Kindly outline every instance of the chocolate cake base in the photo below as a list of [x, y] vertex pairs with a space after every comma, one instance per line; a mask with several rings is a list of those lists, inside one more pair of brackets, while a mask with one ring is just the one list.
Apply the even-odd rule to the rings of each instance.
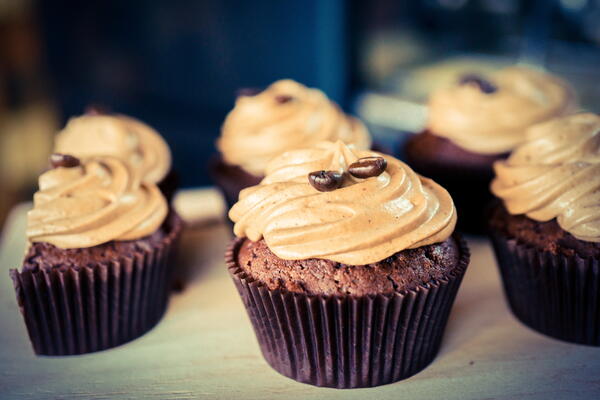
[[518, 319], [526, 325], [539, 332], [555, 338], [575, 343], [600, 346], [600, 251], [600, 244], [581, 241], [561, 229], [555, 221], [543, 222], [534, 221], [523, 215], [510, 215], [502, 205], [495, 205], [490, 214], [490, 233], [503, 283], [504, 291], [511, 310]]
[[71, 355], [93, 352], [114, 347], [141, 336], [158, 322], [165, 311], [170, 290], [173, 267], [171, 263], [172, 254], [182, 227], [182, 220], [174, 213], [169, 216], [161, 229], [148, 237], [132, 241], [112, 242], [84, 249], [60, 249], [48, 243], [35, 243], [29, 248], [21, 270], [12, 269], [10, 273], [15, 288], [17, 300], [27, 328], [35, 353], [39, 355]]
[[487, 228], [485, 217], [485, 209], [493, 198], [489, 186], [494, 176], [493, 169], [493, 162], [508, 157], [508, 154], [487, 155], [472, 153], [461, 148], [446, 139], [426, 131], [412, 137], [405, 145], [403, 152], [407, 162], [417, 173], [432, 179], [446, 189], [451, 194], [458, 212], [457, 229], [466, 233], [482, 234], [486, 232]]
[[[235, 239], [226, 253], [227, 266], [246, 308], [265, 359], [278, 372], [297, 381], [314, 385], [339, 388], [371, 387], [386, 384], [410, 377], [427, 366], [437, 354], [451, 308], [469, 261], [469, 253], [465, 243], [458, 237], [453, 238], [458, 255], [455, 265], [437, 278], [408, 290], [395, 290], [393, 284], [381, 289], [384, 293], [359, 295], [342, 293], [343, 283], [334, 295], [316, 294], [316, 287], [298, 285], [293, 291], [285, 288], [283, 284], [274, 288], [273, 284], [258, 280], [241, 266], [242, 259], [247, 260], [249, 249], [242, 257], [241, 250], [247, 239]], [[406, 283], [419, 281], [410, 272]], [[400, 262], [391, 261], [395, 268], [400, 269]], [[264, 261], [272, 259], [265, 254]], [[412, 271], [419, 269], [413, 264]], [[373, 284], [372, 290], [380, 286]], [[309, 262], [305, 268], [312, 268]]]
[[264, 284], [271, 290], [282, 289], [312, 295], [350, 295], [361, 296], [383, 294], [413, 290], [434, 280], [442, 279], [458, 266], [460, 255], [458, 244], [452, 237], [443, 242], [402, 251], [376, 263], [365, 265], [347, 265], [328, 260], [317, 259], [299, 260], [282, 260], [270, 251], [264, 240], [256, 242], [247, 240], [241, 245], [238, 255], [238, 265], [246, 273]]

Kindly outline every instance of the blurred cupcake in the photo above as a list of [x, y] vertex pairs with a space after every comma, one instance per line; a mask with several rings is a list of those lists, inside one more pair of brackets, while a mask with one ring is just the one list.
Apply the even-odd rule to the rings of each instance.
[[493, 162], [507, 157], [509, 152], [524, 141], [526, 129], [530, 126], [572, 111], [575, 105], [572, 91], [566, 84], [555, 77], [535, 70], [521, 67], [511, 67], [499, 71], [488, 78], [472, 75], [465, 76], [454, 86], [442, 89], [432, 94], [428, 103], [429, 112], [426, 130], [410, 139], [404, 149], [407, 162], [418, 172], [434, 179], [447, 189], [452, 195], [460, 215], [459, 229], [479, 233], [484, 230], [483, 208], [492, 198], [488, 188], [493, 176]]
[[51, 159], [54, 167], [39, 178], [39, 190], [34, 197], [34, 208], [28, 213], [27, 234], [30, 244], [20, 270], [10, 270], [17, 298], [35, 353], [42, 355], [68, 355], [92, 352], [116, 346], [138, 337], [155, 325], [165, 311], [170, 283], [170, 269], [167, 261], [182, 225], [178, 217], [171, 212], [164, 197], [155, 184], [139, 181], [128, 165], [114, 157], [90, 157], [82, 165], [76, 157], [54, 154]]
[[281, 80], [274, 83], [262, 92], [252, 95], [241, 95], [237, 98], [234, 109], [229, 113], [223, 125], [221, 135], [216, 144], [221, 156], [212, 168], [215, 181], [222, 191], [229, 206], [237, 201], [239, 192], [243, 188], [258, 184], [264, 176], [267, 163], [276, 156], [286, 151], [310, 146], [325, 140], [332, 141], [341, 140], [346, 143], [354, 144], [358, 149], [368, 149], [371, 145], [371, 138], [365, 126], [357, 119], [347, 115], [320, 90], [308, 88], [292, 80]]
[[72, 155], [85, 160], [90, 157], [99, 156], [110, 156], [117, 157], [128, 163], [141, 180], [157, 184], [170, 202], [172, 197], [177, 188], [177, 178], [171, 167], [171, 153], [168, 145], [161, 135], [149, 126], [138, 120], [120, 114], [106, 114], [93, 109], [82, 116], [71, 118], [63, 130], [58, 133], [55, 139], [54, 152]]
[[531, 128], [528, 132], [526, 142], [518, 147], [507, 160], [495, 162], [496, 176], [490, 190], [503, 201], [492, 210], [490, 222], [491, 234], [508, 301], [513, 312], [523, 323], [540, 332], [559, 339], [582, 344], [600, 345], [600, 225], [600, 115], [582, 113], [550, 121]]
[[273, 368], [285, 376], [312, 385], [342, 388], [371, 387], [404, 379], [425, 368], [437, 354], [450, 310], [469, 260], [468, 250], [464, 242], [453, 233], [457, 214], [449, 194], [435, 182], [417, 175], [405, 164], [394, 158], [369, 151], [355, 150], [339, 141], [318, 144], [314, 148], [286, 152], [269, 163], [265, 178], [259, 185], [242, 190], [239, 201], [230, 211], [236, 237], [225, 256], [228, 268], [246, 307], [264, 357]]

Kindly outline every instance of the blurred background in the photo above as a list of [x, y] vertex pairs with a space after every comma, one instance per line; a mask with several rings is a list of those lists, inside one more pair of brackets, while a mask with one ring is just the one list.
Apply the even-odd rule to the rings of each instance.
[[323, 90], [347, 110], [365, 119], [376, 139], [392, 148], [402, 132], [419, 131], [426, 111], [423, 105], [429, 91], [465, 72], [485, 71], [518, 62], [546, 69], [567, 79], [578, 90], [583, 107], [600, 113], [600, 0], [344, 0], [249, 1], [239, 0], [167, 1], [0, 0], [0, 225], [14, 203], [32, 198], [38, 174], [45, 168], [55, 132], [62, 127], [69, 116], [80, 114], [88, 104], [97, 104], [141, 119], [159, 130], [171, 146], [184, 188], [211, 184], [204, 165], [212, 153], [221, 122], [233, 104], [235, 91], [241, 87], [265, 87], [276, 79], [291, 78]]

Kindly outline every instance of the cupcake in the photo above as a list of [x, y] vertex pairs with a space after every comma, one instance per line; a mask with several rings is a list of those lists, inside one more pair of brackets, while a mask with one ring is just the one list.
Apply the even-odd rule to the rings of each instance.
[[175, 241], [181, 229], [181, 221], [174, 213], [170, 213], [167, 201], [154, 183], [140, 181], [129, 165], [115, 157], [89, 157], [82, 163], [73, 156], [56, 154], [51, 157], [53, 168], [42, 174], [39, 180], [39, 189], [34, 196], [34, 205], [27, 217], [27, 235], [29, 244], [21, 269], [9, 271], [14, 283], [17, 298], [35, 353], [41, 355], [67, 355], [87, 353], [114, 347], [142, 335], [158, 322], [165, 310], [169, 291], [171, 270], [168, 261]]
[[486, 78], [473, 75], [464, 76], [455, 86], [439, 90], [431, 95], [428, 106], [428, 119], [425, 131], [411, 138], [404, 147], [404, 154], [408, 163], [418, 172], [434, 179], [446, 188], [452, 195], [461, 218], [458, 228], [474, 233], [482, 233], [485, 229], [483, 210], [492, 198], [488, 188], [493, 176], [493, 163], [508, 156], [509, 152], [524, 141], [526, 129], [532, 125], [565, 114], [574, 108], [574, 99], [572, 91], [565, 83], [554, 77], [538, 71], [521, 67], [511, 67], [499, 71]]
[[437, 354], [450, 310], [469, 260], [469, 252], [464, 242], [455, 234], [456, 213], [450, 194], [439, 185], [414, 173], [407, 165], [394, 158], [370, 151], [356, 150], [339, 141], [319, 143], [312, 148], [286, 152], [270, 162], [264, 179], [259, 185], [244, 189], [229, 214], [234, 223], [235, 238], [226, 254], [227, 266], [246, 308], [265, 360], [278, 372], [297, 381], [319, 386], [342, 388], [372, 387], [404, 379], [425, 368]]
[[95, 156], [108, 156], [117, 157], [128, 163], [141, 180], [157, 184], [170, 202], [172, 197], [177, 188], [177, 178], [171, 167], [171, 153], [168, 145], [158, 132], [149, 126], [138, 120], [124, 115], [102, 113], [94, 109], [81, 116], [71, 118], [63, 130], [58, 133], [55, 139], [54, 153], [68, 154], [83, 159]]
[[530, 128], [527, 134], [527, 141], [518, 147], [507, 160], [497, 161], [494, 166], [496, 174], [490, 189], [501, 201], [490, 211], [490, 231], [508, 302], [514, 314], [526, 325], [549, 336], [571, 342], [599, 346], [600, 342], [600, 222], [600, 115], [582, 113], [556, 119]]
[[341, 140], [355, 145], [357, 149], [368, 149], [371, 144], [371, 138], [365, 126], [357, 119], [347, 115], [320, 90], [308, 88], [292, 80], [281, 80], [274, 83], [262, 92], [252, 95], [241, 95], [237, 98], [234, 109], [228, 114], [222, 127], [221, 137], [216, 141], [220, 155], [212, 167], [212, 174], [217, 185], [222, 191], [229, 206], [236, 202], [241, 189], [258, 184], [264, 176], [267, 163], [276, 156], [286, 151], [310, 146], [319, 142]]

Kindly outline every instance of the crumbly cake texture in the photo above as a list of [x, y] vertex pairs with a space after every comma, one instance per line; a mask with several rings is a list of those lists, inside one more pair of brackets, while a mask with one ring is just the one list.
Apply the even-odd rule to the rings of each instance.
[[171, 228], [166, 224], [172, 224], [171, 217], [166, 220], [162, 227], [150, 235], [139, 239], [127, 241], [112, 241], [95, 246], [86, 248], [63, 249], [46, 242], [38, 242], [32, 243], [26, 253], [22, 268], [22, 272], [28, 271], [49, 270], [55, 268], [78, 267], [93, 267], [97, 265], [110, 263], [123, 257], [129, 255], [133, 257], [137, 254], [143, 254], [150, 253], [161, 245]]
[[294, 292], [315, 295], [351, 295], [358, 296], [395, 293], [411, 290], [435, 280], [443, 279], [459, 265], [460, 249], [455, 239], [451, 237], [442, 242], [413, 249], [403, 250], [379, 262], [365, 265], [347, 265], [328, 260], [317, 259], [295, 260], [284, 260], [276, 256], [262, 239], [256, 242], [246, 239], [239, 250], [238, 257], [238, 266], [253, 278], [263, 283], [271, 290], [284, 289]]
[[527, 217], [526, 215], [511, 215], [502, 204], [498, 204], [493, 207], [490, 217], [490, 226], [493, 231], [498, 231], [507, 236], [516, 239], [520, 242], [551, 253], [555, 255], [560, 254], [568, 256], [573, 256], [576, 254], [582, 257], [592, 257], [596, 258], [600, 257], [600, 243], [581, 241], [560, 227], [555, 219], [545, 222], [539, 222]]

